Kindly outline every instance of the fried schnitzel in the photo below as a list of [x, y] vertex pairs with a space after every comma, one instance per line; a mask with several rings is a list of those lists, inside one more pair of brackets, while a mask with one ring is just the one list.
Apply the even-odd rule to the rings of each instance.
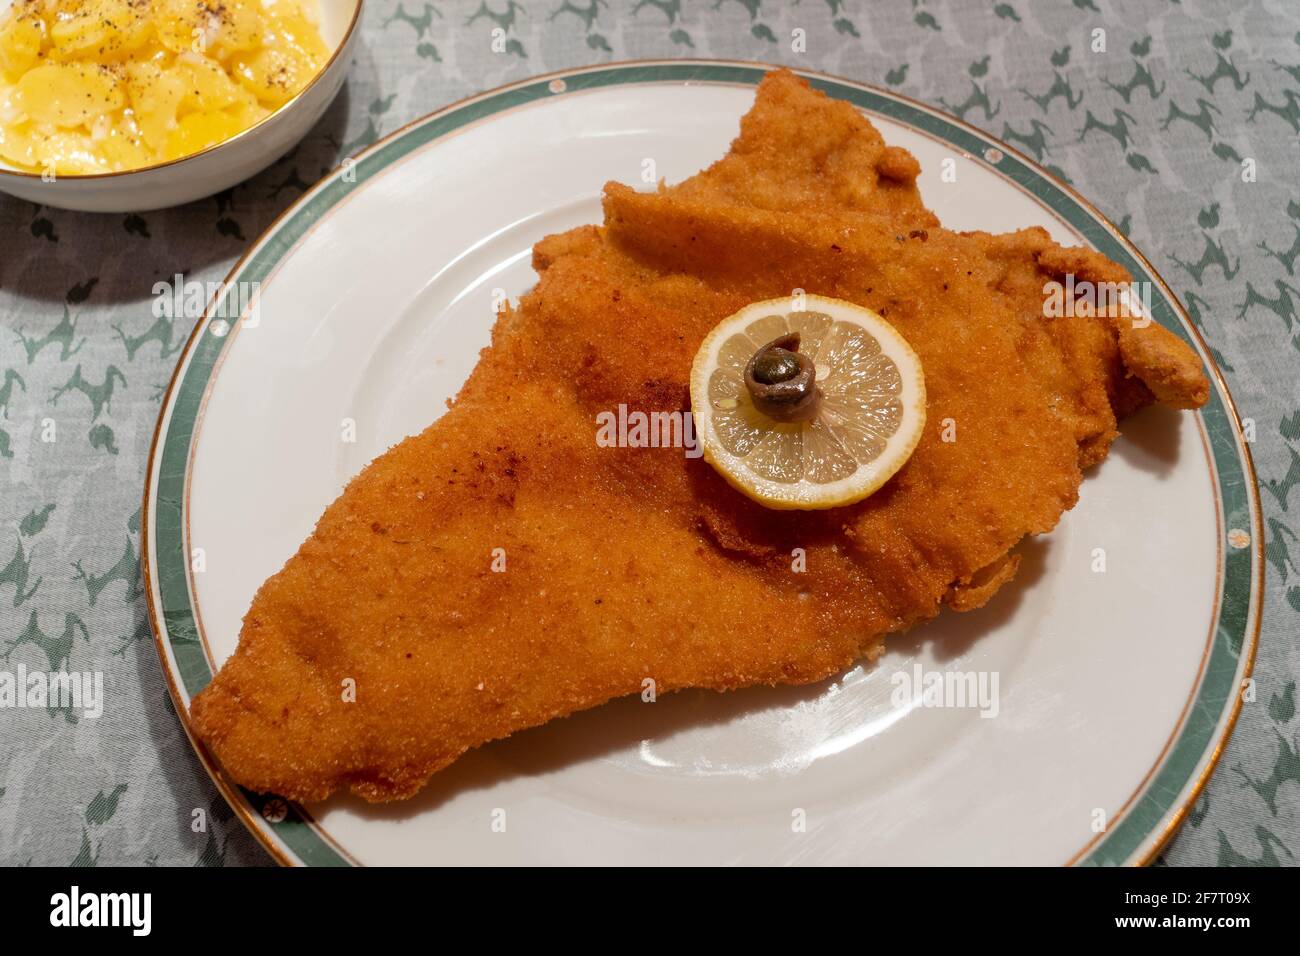
[[[533, 250], [538, 285], [495, 323], [491, 345], [445, 416], [372, 462], [330, 507], [295, 556], [259, 590], [243, 623], [238, 650], [192, 704], [193, 727], [239, 784], [309, 802], [346, 788], [373, 802], [406, 798], [470, 748], [631, 693], [652, 679], [658, 691], [815, 682], [879, 652], [881, 638], [933, 617], [944, 604], [960, 612], [980, 607], [1016, 574], [1015, 546], [1026, 535], [1047, 533], [1077, 500], [1083, 469], [1105, 458], [1121, 416], [1155, 400], [1180, 408], [1198, 407], [1209, 394], [1196, 354], [1169, 331], [1117, 319], [1043, 318], [1043, 283], [1071, 274], [1083, 281], [1124, 281], [1124, 270], [1095, 252], [1059, 247], [1039, 228], [1003, 235], [948, 232], [919, 199], [914, 157], [886, 144], [865, 116], [781, 70], [766, 77], [727, 157], [682, 184], [645, 194], [611, 183], [604, 194], [605, 223], [544, 238]], [[706, 462], [675, 449], [603, 448], [594, 440], [596, 416], [615, 408], [685, 412], [692, 356], [715, 323], [752, 301], [790, 295], [794, 288], [859, 303], [886, 317], [918, 352], [926, 371], [928, 427], [912, 457], [878, 492], [855, 505], [818, 512], [770, 511], [734, 491]], [[796, 547], [806, 554], [806, 572], [791, 572]], [[347, 679], [355, 680], [355, 703], [341, 692]]]

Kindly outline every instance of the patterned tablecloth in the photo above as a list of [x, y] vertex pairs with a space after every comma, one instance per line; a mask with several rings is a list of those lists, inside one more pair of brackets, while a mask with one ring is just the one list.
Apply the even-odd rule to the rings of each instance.
[[[226, 193], [178, 209], [134, 215], [83, 216], [0, 197], [0, 644], [7, 666], [104, 672], [106, 708], [98, 721], [40, 710], [0, 710], [0, 864], [264, 864], [270, 860], [229, 811], [193, 755], [171, 706], [149, 634], [139, 570], [139, 507], [144, 468], [160, 399], [191, 323], [154, 320], [151, 287], [179, 273], [204, 282], [220, 280], [245, 247], [312, 182], [344, 158], [421, 114], [475, 92], [558, 68], [633, 58], [712, 57], [753, 59], [825, 71], [901, 91], [947, 110], [1016, 145], [1077, 187], [1132, 237], [1176, 290], [1214, 349], [1244, 418], [1252, 419], [1265, 514], [1268, 598], [1256, 673], [1258, 687], [1207, 790], [1163, 860], [1171, 864], [1295, 864], [1300, 856], [1300, 721], [1296, 715], [1300, 613], [1300, 430], [1300, 6], [1290, 0], [1244, 3], [1097, 0], [804, 0], [790, 4], [766, 0], [367, 0], [356, 58], [341, 96], [302, 145], [261, 175]], [[210, 810], [206, 833], [190, 827], [196, 807]], [[790, 38], [805, 30], [807, 50], [795, 53]]]

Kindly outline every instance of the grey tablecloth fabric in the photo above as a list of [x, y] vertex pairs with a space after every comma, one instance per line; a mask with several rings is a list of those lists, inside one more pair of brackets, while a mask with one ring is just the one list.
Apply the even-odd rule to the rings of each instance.
[[[1290, 0], [1248, 3], [1063, 0], [980, 2], [829, 0], [492, 0], [474, 3], [366, 0], [361, 39], [345, 90], [304, 144], [265, 173], [225, 194], [178, 209], [135, 215], [82, 216], [0, 197], [0, 649], [10, 664], [103, 671], [108, 696], [104, 718], [76, 720], [43, 711], [0, 710], [0, 863], [262, 865], [269, 858], [234, 819], [194, 758], [169, 702], [149, 635], [138, 568], [138, 513], [144, 466], [162, 392], [189, 328], [185, 320], [154, 326], [151, 285], [177, 274], [217, 281], [251, 240], [312, 182], [341, 159], [412, 119], [469, 94], [556, 68], [634, 58], [727, 57], [791, 64], [889, 87], [948, 110], [1022, 148], [1065, 177], [1131, 234], [1202, 323], [1244, 415], [1256, 423], [1255, 457], [1264, 489], [1269, 593], [1259, 658], [1257, 701], [1247, 705], [1219, 770], [1164, 860], [1171, 864], [1295, 864], [1300, 853], [1300, 767], [1295, 692], [1300, 666], [1300, 491], [1300, 315], [1300, 6]], [[191, 827], [196, 807], [210, 812], [206, 833]], [[806, 30], [807, 52], [792, 51], [791, 35]], [[504, 31], [505, 51], [492, 52], [493, 30]], [[1255, 182], [1242, 181], [1245, 160], [1254, 160]], [[49, 420], [55, 422], [56, 441], [42, 441]]]

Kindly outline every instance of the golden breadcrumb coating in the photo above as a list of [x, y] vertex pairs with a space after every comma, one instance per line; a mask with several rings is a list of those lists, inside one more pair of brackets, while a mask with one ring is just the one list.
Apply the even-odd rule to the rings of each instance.
[[[1043, 285], [1053, 279], [1125, 280], [1125, 271], [1093, 251], [1061, 249], [1039, 228], [1003, 235], [949, 232], [920, 202], [915, 158], [885, 144], [866, 117], [782, 70], [766, 78], [728, 156], [682, 185], [645, 195], [612, 183], [605, 193], [605, 223], [546, 238], [534, 249], [538, 286], [499, 321], [477, 367], [446, 415], [377, 459], [350, 483], [294, 557], [259, 590], [243, 624], [238, 650], [193, 705], [194, 728], [241, 785], [309, 802], [347, 788], [374, 802], [409, 797], [435, 772], [484, 743], [641, 689], [652, 679], [658, 691], [814, 682], [878, 652], [880, 637], [933, 617], [944, 603], [960, 611], [981, 607], [1017, 570], [1016, 544], [1027, 535], [1047, 533], [1077, 500], [1082, 468], [1104, 459], [1120, 416], [1154, 400], [1195, 408], [1209, 391], [1193, 351], [1169, 332], [1112, 319], [1043, 318]], [[616, 409], [687, 411], [691, 358], [714, 324], [751, 301], [790, 295], [794, 289], [847, 299], [879, 311], [907, 338], [925, 364], [929, 427], [911, 459], [883, 489], [856, 505], [820, 512], [772, 512], [738, 494], [707, 464], [676, 449], [605, 448], [596, 443], [596, 414]], [[806, 573], [791, 571], [795, 548], [806, 552]], [[505, 552], [506, 571], [492, 570], [494, 548]], [[340, 693], [348, 677], [356, 681], [355, 703]]]

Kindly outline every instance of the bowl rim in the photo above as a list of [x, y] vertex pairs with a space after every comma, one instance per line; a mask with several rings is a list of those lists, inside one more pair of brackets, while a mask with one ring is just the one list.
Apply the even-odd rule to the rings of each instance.
[[18, 179], [40, 179], [54, 186], [61, 181], [86, 182], [135, 175], [189, 162], [224, 148], [253, 133], [293, 107], [330, 72], [344, 50], [348, 48], [357, 30], [365, 0], [356, 0], [351, 18], [342, 36], [325, 63], [297, 93], [259, 120], [228, 138], [197, 151], [177, 158], [130, 169], [101, 173], [56, 174], [52, 179], [44, 180], [44, 172], [29, 172], [0, 165], [0, 179], [7, 177]]

